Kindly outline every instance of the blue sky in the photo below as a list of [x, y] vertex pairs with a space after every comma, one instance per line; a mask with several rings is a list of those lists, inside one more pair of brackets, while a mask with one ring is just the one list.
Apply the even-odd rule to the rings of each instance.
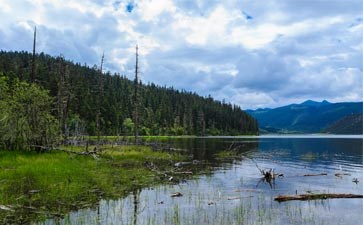
[[133, 78], [135, 45], [139, 45], [141, 78], [145, 83], [150, 82], [195, 92], [203, 96], [210, 95], [217, 99], [234, 103], [246, 108], [275, 107], [291, 103], [298, 103], [308, 99], [319, 101], [326, 100], [334, 102], [363, 100], [363, 0], [357, 0], [233, 0], [117, 0], [79, 0], [0, 0], [0, 49], [9, 51], [20, 50], [31, 51], [33, 28], [37, 25], [38, 45], [37, 52], [43, 52], [56, 56], [62, 54], [70, 60], [91, 65], [99, 64], [103, 51], [105, 51], [105, 69]]

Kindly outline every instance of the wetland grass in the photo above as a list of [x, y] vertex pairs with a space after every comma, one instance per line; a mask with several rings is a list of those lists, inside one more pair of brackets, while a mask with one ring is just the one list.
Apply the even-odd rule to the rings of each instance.
[[[156, 152], [147, 147], [141, 146], [125, 146], [123, 147], [113, 147], [99, 155], [98, 160], [88, 156], [84, 156], [55, 151], [40, 154], [32, 152], [10, 151], [0, 151], [0, 205], [8, 207], [12, 210], [0, 210], [0, 224], [17, 223], [27, 223], [34, 220], [41, 220], [47, 217], [61, 216], [70, 211], [96, 205], [100, 198], [118, 198], [126, 195], [130, 191], [161, 182], [159, 177], [143, 166], [145, 161], [152, 162], [160, 168], [167, 168], [172, 166], [174, 162], [182, 160], [182, 156], [165, 152]], [[81, 151], [81, 148], [72, 147], [72, 151]]]

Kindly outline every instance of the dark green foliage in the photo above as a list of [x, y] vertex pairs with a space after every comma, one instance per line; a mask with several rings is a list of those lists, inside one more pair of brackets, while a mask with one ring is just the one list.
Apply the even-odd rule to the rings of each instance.
[[[237, 106], [214, 100], [210, 97], [206, 98], [201, 97], [194, 93], [176, 90], [172, 88], [162, 87], [151, 84], [145, 85], [140, 82], [138, 93], [140, 101], [139, 120], [140, 135], [224, 135], [257, 134], [258, 130], [256, 121]], [[125, 119], [133, 117], [133, 101], [134, 83], [125, 77], [118, 74], [103, 73], [103, 94], [100, 124], [102, 135], [130, 134], [131, 130], [124, 123]], [[97, 107], [96, 96], [98, 80], [97, 75], [99, 71], [96, 67], [92, 68], [71, 62], [65, 61], [68, 76], [66, 81], [70, 93], [68, 105], [68, 115], [77, 115], [84, 122], [86, 134], [96, 135], [96, 121]], [[0, 70], [8, 77], [17, 77], [26, 81], [30, 81], [32, 55], [26, 52], [6, 52], [0, 51]], [[57, 86], [59, 77], [57, 75], [59, 70], [58, 59], [42, 53], [36, 56], [36, 80], [40, 85], [49, 90], [52, 96], [57, 96], [58, 90]]]
[[337, 121], [326, 128], [325, 131], [326, 133], [341, 134], [363, 134], [363, 114], [353, 114], [348, 116], [347, 116]]
[[272, 132], [270, 133], [283, 132], [290, 133], [294, 132], [301, 133], [312, 133], [323, 132], [325, 128], [346, 116], [353, 114], [361, 114], [363, 111], [363, 102], [331, 103], [326, 101], [320, 102], [315, 102], [310, 100], [300, 104], [293, 104], [273, 109], [268, 109], [248, 110], [247, 112], [259, 121], [260, 128]]
[[51, 110], [53, 99], [49, 96], [47, 91], [35, 84], [30, 84], [23, 81], [19, 81], [17, 78], [10, 80], [0, 73], [0, 148], [11, 149], [35, 149], [39, 146], [48, 146], [53, 144], [57, 141], [58, 133], [58, 123], [54, 116], [51, 114]]

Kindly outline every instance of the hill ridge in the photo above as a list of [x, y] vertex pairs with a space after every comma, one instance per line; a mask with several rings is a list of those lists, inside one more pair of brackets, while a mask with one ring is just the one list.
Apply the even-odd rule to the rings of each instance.
[[[274, 133], [314, 133], [325, 132], [328, 127], [345, 117], [352, 114], [363, 114], [363, 102], [349, 102], [331, 103], [327, 101], [317, 102], [309, 100], [299, 104], [291, 104], [271, 109], [259, 110], [248, 110], [247, 112], [256, 119], [258, 120], [261, 132]], [[345, 132], [352, 133], [357, 133], [353, 130]]]

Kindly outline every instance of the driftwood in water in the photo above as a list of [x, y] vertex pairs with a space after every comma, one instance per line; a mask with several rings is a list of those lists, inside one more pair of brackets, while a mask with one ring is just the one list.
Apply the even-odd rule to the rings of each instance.
[[174, 193], [170, 196], [173, 197], [181, 197], [184, 195], [182, 193], [178, 192]]
[[277, 177], [281, 177], [285, 176], [282, 174], [276, 173], [275, 174], [273, 169], [265, 170], [259, 169], [259, 168], [256, 163], [257, 168], [260, 170], [260, 171], [263, 176], [257, 184], [256, 187], [258, 186], [261, 181], [265, 182], [269, 184], [272, 190], [275, 186], [275, 178]]
[[241, 197], [237, 196], [239, 197], [228, 197], [227, 200], [237, 200], [243, 198]]
[[170, 171], [174, 174], [182, 174], [189, 175], [193, 175], [193, 172], [191, 171], [179, 171], [181, 172], [175, 171], [176, 172], [172, 171]]
[[326, 199], [333, 198], [363, 198], [363, 195], [351, 194], [334, 194], [329, 193], [325, 194], [310, 194], [292, 195], [287, 195], [283, 196], [281, 195], [274, 198], [274, 200], [279, 202], [297, 200], [303, 201], [308, 200]]
[[193, 163], [191, 162], [178, 162], [173, 165], [176, 167], [181, 167], [186, 165], [190, 165]]
[[177, 179], [173, 179], [175, 178], [171, 175], [181, 176], [179, 175], [193, 175], [193, 172], [191, 171], [177, 171], [173, 170], [169, 171], [161, 171], [154, 163], [147, 161], [145, 161], [144, 164], [145, 167], [154, 172], [163, 178], [168, 178], [166, 179], [170, 182], [178, 182]]
[[278, 173], [274, 173], [274, 170], [272, 169], [268, 169], [270, 170], [260, 170], [261, 174], [263, 175], [264, 179], [268, 180], [272, 180], [276, 178], [277, 177], [282, 177], [285, 175]]
[[350, 176], [352, 175], [349, 173], [335, 173], [335, 176], [338, 177], [342, 177], [343, 175]]
[[325, 173], [320, 173], [318, 174], [306, 174], [302, 176], [325, 176], [329, 174]]

